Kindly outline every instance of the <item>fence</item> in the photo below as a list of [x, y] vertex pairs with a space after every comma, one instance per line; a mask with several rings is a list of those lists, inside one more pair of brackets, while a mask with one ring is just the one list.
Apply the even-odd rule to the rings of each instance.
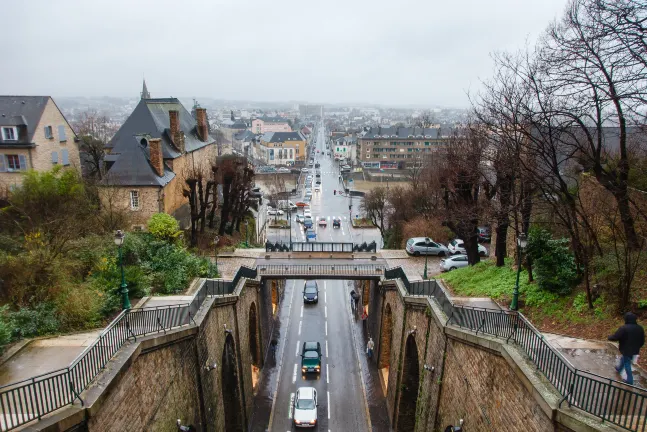
[[292, 242], [291, 245], [292, 252], [353, 252], [353, 243], [344, 243], [322, 242]]
[[637, 432], [647, 430], [647, 390], [632, 386], [576, 368], [559, 352], [546, 341], [541, 333], [520, 313], [452, 304], [443, 289], [434, 281], [431, 285], [426, 282], [410, 282], [409, 292], [413, 295], [429, 295], [435, 298], [449, 318], [448, 322], [477, 332], [511, 340], [521, 347], [535, 365], [546, 377], [563, 397], [560, 403], [565, 401], [569, 404], [597, 417], [628, 430]]
[[189, 303], [147, 308], [140, 308], [122, 312], [102, 331], [97, 339], [89, 346], [67, 367], [0, 387], [0, 430], [9, 431], [32, 421], [37, 420], [50, 413], [72, 403], [77, 399], [81, 400], [80, 395], [104, 368], [108, 362], [129, 339], [171, 329], [190, 324], [207, 297], [232, 294], [241, 278], [256, 278], [256, 270], [241, 266], [232, 281], [214, 280], [205, 280]]
[[378, 264], [373, 265], [369, 264], [358, 265], [348, 264], [334, 264], [310, 265], [306, 264], [302, 265], [288, 265], [274, 264], [272, 265], [261, 265], [258, 269], [258, 274], [267, 277], [288, 277], [292, 276], [301, 278], [304, 276], [321, 276], [342, 278], [367, 277], [377, 278], [383, 274], [383, 266]]

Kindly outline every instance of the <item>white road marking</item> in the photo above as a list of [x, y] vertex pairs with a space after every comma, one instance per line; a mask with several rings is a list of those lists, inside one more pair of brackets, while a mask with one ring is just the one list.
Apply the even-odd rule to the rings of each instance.
[[328, 364], [326, 364], [326, 383], [329, 384], [329, 371]]
[[299, 351], [300, 341], [298, 340], [296, 344], [296, 351], [295, 355], [297, 356], [299, 355]]
[[330, 412], [331, 412], [330, 407], [330, 393], [328, 390], [327, 395], [327, 401], [328, 415], [328, 419], [332, 418], [331, 417]]
[[325, 343], [326, 347], [326, 355], [327, 359], [329, 357], [328, 348], [328, 343], [327, 339]]
[[300, 316], [302, 319], [303, 315], [303, 311], [304, 307], [303, 304], [301, 307]]
[[325, 318], [327, 318], [327, 306], [325, 306]]
[[326, 281], [324, 281], [324, 292], [326, 289]]
[[298, 335], [302, 334], [301, 333], [302, 323], [302, 321], [299, 322]]
[[298, 365], [296, 362], [294, 365], [292, 380], [293, 385], [296, 381], [297, 373], [297, 369]]
[[291, 419], [292, 417], [292, 412], [294, 401], [295, 393], [291, 393], [290, 396], [289, 406], [288, 413], [288, 419]]
[[327, 322], [326, 320], [325, 325], [325, 333], [326, 337], [328, 335]]
[[324, 292], [324, 298], [326, 304], [327, 302], [327, 294], [328, 293]]

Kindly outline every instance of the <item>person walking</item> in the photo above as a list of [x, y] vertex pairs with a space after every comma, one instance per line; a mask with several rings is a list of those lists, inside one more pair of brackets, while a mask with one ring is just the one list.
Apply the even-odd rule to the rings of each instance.
[[276, 353], [278, 342], [276, 339], [272, 339], [270, 343], [270, 352], [273, 357], [275, 357]]
[[374, 344], [374, 343], [373, 339], [369, 337], [369, 340], [367, 344], [367, 355], [369, 359], [371, 359], [373, 354]]
[[[608, 337], [608, 341], [615, 341], [619, 342], [619, 350], [621, 354], [621, 358], [616, 365], [616, 371], [621, 374], [624, 382], [633, 386], [633, 377], [631, 365], [633, 357], [639, 354], [640, 348], [644, 345], [645, 339], [644, 331], [643, 327], [638, 324], [636, 315], [631, 312], [627, 312], [624, 316], [625, 324], [618, 329], [614, 334]], [[623, 368], [626, 374], [626, 378], [622, 373]]]

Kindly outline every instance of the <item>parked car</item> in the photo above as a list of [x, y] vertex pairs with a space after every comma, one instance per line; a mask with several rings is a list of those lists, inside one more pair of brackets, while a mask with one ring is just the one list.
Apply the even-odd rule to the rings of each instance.
[[270, 215], [284, 215], [284, 212], [281, 210], [277, 210], [272, 207], [268, 207], [267, 210], [267, 214]]
[[333, 217], [333, 228], [341, 228], [341, 219], [338, 217]]
[[491, 231], [489, 227], [478, 227], [478, 241], [481, 242], [490, 242], [491, 240]]
[[317, 182], [314, 186], [314, 191], [316, 192], [320, 192], [321, 190], [321, 182]]
[[327, 226], [327, 222], [326, 217], [322, 216], [320, 218], [319, 216], [318, 225], [321, 226], [325, 227]]
[[313, 387], [302, 387], [297, 390], [294, 400], [293, 415], [293, 422], [295, 427], [315, 427], [317, 423], [317, 408], [318, 404], [317, 399], [317, 390]]
[[301, 172], [306, 173], [310, 172], [309, 171], [309, 169], [305, 167], [301, 169]]
[[406, 248], [406, 252], [411, 255], [417, 256], [422, 255], [431, 255], [444, 256], [449, 254], [447, 247], [439, 243], [434, 242], [432, 239], [425, 237], [419, 237], [415, 238], [411, 238], [407, 241]]
[[320, 168], [320, 163], [316, 163], [315, 166], [315, 168]]
[[295, 220], [298, 223], [304, 223], [305, 219], [306, 218], [302, 215], [296, 215]]
[[251, 189], [249, 195], [252, 198], [261, 198], [263, 194], [259, 187], [255, 187]]
[[306, 280], [304, 283], [303, 293], [303, 297], [304, 303], [318, 303], [318, 286], [316, 280]]
[[[451, 255], [466, 254], [466, 250], [465, 248], [464, 241], [460, 239], [454, 239], [448, 243], [447, 247]], [[478, 247], [478, 251], [479, 255], [484, 257], [488, 255], [487, 249], [483, 246], [479, 244]]]
[[277, 172], [284, 173], [289, 173], [291, 172], [290, 169], [284, 167], [277, 169]]
[[313, 176], [309, 174], [309, 175], [306, 176], [306, 183], [311, 182], [313, 178]]
[[278, 201], [277, 206], [280, 209], [284, 210], [291, 209], [289, 210], [294, 211], [298, 208], [296, 204], [295, 204], [290, 200], [282, 200]]
[[306, 239], [308, 242], [317, 240], [316, 239], [316, 235], [315, 231], [311, 228], [306, 230]]
[[307, 198], [310, 197], [311, 199], [312, 195], [312, 189], [309, 188], [305, 190], [305, 194], [303, 195]]
[[341, 167], [341, 171], [344, 172], [349, 172], [351, 171], [351, 167], [348, 165], [344, 165]]
[[311, 217], [311, 210], [309, 206], [304, 208], [304, 216], [308, 216]]
[[468, 259], [466, 255], [455, 255], [441, 260], [439, 265], [442, 272], [449, 271], [468, 266]]

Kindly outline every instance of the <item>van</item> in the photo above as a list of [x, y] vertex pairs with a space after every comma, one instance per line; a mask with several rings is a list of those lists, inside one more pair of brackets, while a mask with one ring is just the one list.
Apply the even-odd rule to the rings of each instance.
[[277, 208], [285, 210], [289, 209], [294, 212], [297, 208], [296, 204], [289, 200], [281, 200], [277, 202]]

